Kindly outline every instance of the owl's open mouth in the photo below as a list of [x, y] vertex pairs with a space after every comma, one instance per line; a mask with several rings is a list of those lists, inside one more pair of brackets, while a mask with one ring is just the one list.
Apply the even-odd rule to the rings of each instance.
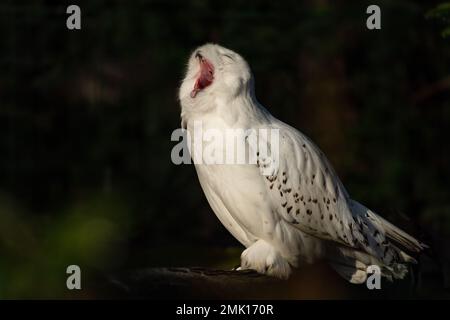
[[193, 89], [191, 92], [191, 97], [194, 99], [198, 92], [207, 87], [213, 82], [214, 78], [214, 67], [211, 62], [210, 62], [199, 53], [196, 53], [195, 57], [198, 59], [200, 66], [200, 71], [198, 77], [196, 81]]

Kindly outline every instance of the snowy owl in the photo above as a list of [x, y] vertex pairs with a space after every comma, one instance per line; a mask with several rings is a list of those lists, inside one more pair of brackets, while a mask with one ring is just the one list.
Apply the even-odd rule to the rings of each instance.
[[[255, 98], [252, 72], [244, 58], [237, 53], [215, 44], [206, 44], [196, 49], [189, 58], [187, 72], [179, 90], [182, 128], [193, 134], [194, 124], [200, 122], [205, 130], [254, 129], [264, 128], [275, 129], [279, 132], [277, 169], [272, 175], [262, 174], [261, 169], [268, 159], [257, 159], [257, 163], [231, 164], [195, 164], [200, 184], [213, 211], [224, 226], [246, 249], [242, 252], [240, 270], [253, 269], [260, 273], [286, 279], [299, 265], [320, 260], [327, 261], [337, 273], [352, 283], [362, 283], [366, 280], [369, 266], [376, 265], [384, 276], [391, 280], [404, 277], [408, 270], [407, 264], [416, 260], [404, 251], [417, 253], [423, 250], [426, 246], [350, 197], [325, 156], [311, 140], [299, 131], [275, 118]], [[252, 150], [260, 157], [258, 150]]]

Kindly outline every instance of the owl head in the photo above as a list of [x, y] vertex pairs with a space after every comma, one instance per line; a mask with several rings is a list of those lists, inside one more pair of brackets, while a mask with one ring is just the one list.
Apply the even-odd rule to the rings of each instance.
[[241, 95], [251, 94], [253, 90], [253, 79], [251, 71], [245, 59], [237, 53], [233, 51], [216, 44], [206, 44], [194, 50], [189, 59], [186, 75], [179, 90], [179, 97], [182, 104], [194, 105], [199, 103], [201, 104], [216, 98], [230, 100]]

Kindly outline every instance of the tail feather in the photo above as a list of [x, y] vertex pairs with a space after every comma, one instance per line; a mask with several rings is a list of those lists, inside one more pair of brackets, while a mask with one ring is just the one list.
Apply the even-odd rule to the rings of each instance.
[[[391, 223], [356, 201], [352, 200], [352, 213], [355, 220], [359, 223], [360, 227], [359, 232], [365, 234], [369, 241], [362, 242], [364, 249], [369, 253], [376, 256], [389, 264], [393, 261], [400, 260], [399, 262], [414, 262], [415, 260], [402, 250], [414, 253], [418, 253], [427, 248], [427, 246]], [[375, 243], [375, 247], [371, 244]]]
[[380, 267], [381, 275], [390, 281], [394, 279], [403, 279], [409, 271], [407, 265], [400, 263], [394, 263], [388, 266], [384, 264], [380, 261], [367, 253], [352, 249], [348, 247], [337, 247], [330, 252], [328, 261], [329, 261], [331, 267], [341, 276], [348, 281], [355, 284], [361, 284], [365, 282], [368, 275], [367, 271], [369, 266], [374, 265]]
[[390, 239], [400, 244], [408, 250], [415, 252], [419, 252], [429, 247], [413, 237], [394, 225], [383, 218], [368, 210], [370, 217], [378, 222], [385, 231], [386, 236]]
[[427, 246], [402, 230], [376, 214], [361, 204], [352, 200], [352, 213], [356, 223], [353, 231], [359, 241], [359, 247], [350, 247], [342, 246], [329, 248], [328, 259], [333, 269], [343, 277], [352, 283], [363, 283], [367, 277], [368, 266], [375, 265], [380, 268], [381, 275], [391, 281], [394, 279], [403, 279], [409, 271], [408, 264], [418, 262], [406, 252], [417, 253], [427, 248]]

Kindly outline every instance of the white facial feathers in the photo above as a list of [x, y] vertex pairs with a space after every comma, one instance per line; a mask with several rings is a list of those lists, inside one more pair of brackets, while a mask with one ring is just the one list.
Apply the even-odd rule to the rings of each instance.
[[253, 90], [253, 81], [251, 71], [247, 63], [244, 58], [235, 52], [215, 44], [206, 44], [194, 50], [189, 58], [187, 72], [179, 91], [179, 98], [183, 108], [199, 104], [204, 104], [206, 99], [210, 102], [215, 98], [223, 99], [227, 101], [242, 94], [246, 94]]

